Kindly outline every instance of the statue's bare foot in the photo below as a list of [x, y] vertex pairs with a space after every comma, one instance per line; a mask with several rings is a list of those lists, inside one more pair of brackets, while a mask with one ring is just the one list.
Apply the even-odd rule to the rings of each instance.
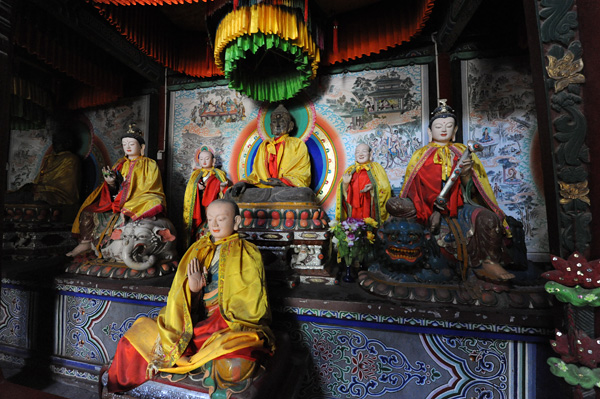
[[495, 262], [488, 260], [484, 260], [479, 268], [473, 270], [476, 276], [481, 279], [493, 282], [504, 282], [512, 279], [516, 276], [505, 269], [499, 264]]
[[82, 241], [72, 250], [66, 254], [66, 256], [73, 257], [77, 256], [84, 253], [93, 250], [91, 241]]

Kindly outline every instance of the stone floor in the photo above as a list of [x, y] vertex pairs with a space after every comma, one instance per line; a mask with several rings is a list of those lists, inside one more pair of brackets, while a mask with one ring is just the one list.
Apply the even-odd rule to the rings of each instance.
[[[100, 397], [96, 387], [91, 385], [87, 386], [72, 385], [56, 379], [46, 373], [40, 373], [39, 370], [35, 371], [24, 368], [19, 368], [14, 365], [6, 363], [0, 363], [0, 368], [5, 379], [11, 383], [20, 385], [68, 399], [96, 399]], [[0, 394], [1, 399], [6, 398]]]

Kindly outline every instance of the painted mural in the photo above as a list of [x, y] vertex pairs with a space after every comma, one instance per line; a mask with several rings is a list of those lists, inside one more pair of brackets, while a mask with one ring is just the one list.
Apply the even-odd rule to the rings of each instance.
[[109, 158], [106, 163], [111, 166], [117, 160], [123, 156], [123, 152], [121, 144], [120, 136], [127, 131], [129, 124], [135, 123], [143, 131], [146, 142], [148, 139], [148, 130], [149, 96], [142, 96], [129, 99], [125, 99], [111, 105], [88, 110], [85, 114], [91, 125], [95, 136], [94, 144], [105, 148]]
[[479, 156], [486, 169], [491, 184], [499, 204], [506, 214], [522, 221], [529, 254], [547, 254], [549, 250], [545, 203], [542, 192], [542, 172], [538, 157], [540, 152], [537, 133], [537, 123], [532, 80], [527, 60], [523, 58], [505, 58], [489, 60], [480, 59], [463, 62], [463, 81], [466, 86], [464, 91], [463, 102], [468, 124], [465, 128], [467, 138], [480, 142], [484, 149]]
[[[429, 103], [426, 94], [427, 80], [426, 67], [415, 65], [374, 71], [372, 70], [328, 76], [327, 85], [316, 102], [318, 111], [330, 119], [340, 137], [344, 151], [347, 155], [347, 166], [354, 162], [354, 151], [357, 144], [365, 143], [371, 147], [374, 161], [378, 162], [385, 168], [395, 195], [399, 193], [402, 184], [406, 166], [413, 152], [423, 145], [425, 136], [423, 122], [428, 111], [422, 105]], [[341, 175], [345, 167], [339, 170]]]
[[[354, 148], [361, 143], [368, 143], [373, 150], [374, 159], [385, 167], [396, 194], [400, 190], [405, 168], [412, 152], [423, 144], [423, 104], [428, 102], [423, 96], [426, 69], [420, 65], [331, 75], [323, 75], [311, 89], [294, 99], [284, 103], [294, 117], [297, 127], [294, 135], [303, 139], [307, 144], [312, 160], [312, 187], [329, 217], [334, 218], [336, 186], [345, 168], [354, 161]], [[217, 167], [225, 171], [234, 183], [243, 178], [252, 171], [252, 161], [259, 144], [270, 135], [268, 117], [275, 105], [255, 102], [226, 87], [215, 87], [172, 92], [171, 102], [170, 189], [170, 214], [180, 215], [185, 187], [192, 172], [192, 165], [201, 148], [206, 146], [216, 154]]]
[[37, 175], [41, 165], [43, 157], [51, 145], [51, 133], [45, 129], [21, 131], [11, 131], [9, 154], [9, 169], [7, 173], [7, 189], [10, 191], [18, 189], [25, 184], [33, 181]]
[[[143, 96], [122, 100], [116, 103], [88, 110], [84, 114], [93, 132], [93, 137], [81, 137], [82, 145], [79, 155], [91, 161], [98, 170], [106, 164], [111, 166], [118, 159], [123, 156], [120, 137], [126, 130], [129, 123], [135, 123], [144, 131], [146, 140], [148, 139], [148, 131], [149, 96]], [[9, 162], [10, 166], [7, 177], [7, 190], [15, 190], [25, 184], [34, 180], [40, 168], [43, 157], [50, 148], [52, 133], [56, 128], [56, 122], [48, 120], [48, 129], [21, 131], [11, 131], [9, 154]], [[91, 184], [92, 188], [100, 181], [97, 180]]]

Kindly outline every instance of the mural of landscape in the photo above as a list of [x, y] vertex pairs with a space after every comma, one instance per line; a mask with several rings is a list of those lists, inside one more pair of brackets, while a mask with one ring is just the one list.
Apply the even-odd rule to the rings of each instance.
[[[428, 99], [424, 96], [426, 83], [426, 69], [420, 65], [409, 66], [332, 75], [326, 81], [328, 85], [321, 96], [315, 100], [318, 111], [331, 120], [341, 138], [347, 158], [347, 166], [354, 162], [354, 149], [358, 144], [365, 143], [371, 147], [374, 160], [380, 163], [386, 171], [395, 194], [399, 193], [402, 183], [406, 166], [413, 152], [422, 146], [427, 135], [423, 128], [423, 104], [428, 104]], [[342, 123], [336, 123], [339, 118]], [[340, 174], [345, 169], [341, 167]]]
[[533, 161], [540, 151], [537, 142], [537, 124], [532, 80], [527, 61], [523, 58], [509, 58], [503, 59], [463, 61], [463, 80], [466, 84], [463, 96], [468, 125], [468, 138], [480, 142], [484, 149], [479, 156], [484, 165], [500, 206], [507, 214], [514, 217], [523, 223], [528, 252], [543, 254], [549, 252], [546, 212], [542, 189], [540, 165]]

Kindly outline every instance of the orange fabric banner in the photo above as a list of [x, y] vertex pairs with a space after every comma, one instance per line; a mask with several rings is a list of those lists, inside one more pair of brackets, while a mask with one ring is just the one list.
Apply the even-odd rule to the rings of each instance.
[[410, 2], [398, 1], [383, 1], [347, 14], [336, 16], [337, 27], [334, 31], [334, 36], [332, 46], [321, 53], [324, 64], [333, 64], [379, 53], [408, 41], [422, 30], [431, 13], [435, 0], [419, 0]]
[[41, 11], [29, 6], [27, 10], [27, 18], [16, 18], [14, 22], [13, 44], [23, 48], [30, 54], [80, 83], [71, 87], [72, 93], [67, 102], [68, 109], [76, 109], [105, 104], [119, 99], [123, 94], [123, 80], [119, 67], [109, 60], [105, 60], [90, 52], [89, 46], [84, 40], [73, 34], [63, 25], [56, 23]]
[[[156, 5], [207, 2], [207, 0], [93, 0], [102, 15], [125, 36], [141, 50], [161, 64], [178, 72], [197, 77], [206, 77], [223, 76], [215, 65], [213, 56], [206, 49], [206, 35], [196, 32], [178, 32], [160, 13], [150, 14], [154, 7], [120, 7], [116, 5]], [[330, 45], [321, 52], [322, 64], [333, 64], [375, 54], [407, 42], [422, 30], [432, 11], [435, 0], [417, 0], [409, 2], [390, 0], [377, 3], [355, 11], [337, 16], [337, 29], [332, 29], [334, 37], [330, 39]], [[148, 31], [147, 26], [153, 26], [157, 28]], [[208, 4], [218, 3], [209, 0]]]
[[206, 2], [209, 0], [93, 0], [94, 3], [104, 4], [119, 5], [127, 6], [136, 5], [149, 5], [156, 6], [169, 5], [188, 4], [202, 2]]

